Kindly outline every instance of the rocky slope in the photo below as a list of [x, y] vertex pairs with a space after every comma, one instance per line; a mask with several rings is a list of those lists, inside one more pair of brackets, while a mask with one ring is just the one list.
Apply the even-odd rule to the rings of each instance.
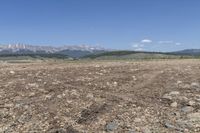
[[76, 62], [72, 63], [68, 62], [54, 62], [23, 64], [9, 64], [5, 63], [0, 65], [0, 132], [34, 132], [39, 133], [43, 132], [58, 133], [106, 132], [127, 133], [178, 133], [182, 132], [189, 133], [200, 133], [200, 127], [200, 64], [199, 60], [160, 60], [162, 61], [118, 62]]

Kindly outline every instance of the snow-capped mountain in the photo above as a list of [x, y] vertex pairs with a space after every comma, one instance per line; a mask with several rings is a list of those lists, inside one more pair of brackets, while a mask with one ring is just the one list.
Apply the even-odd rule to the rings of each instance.
[[72, 46], [67, 45], [59, 47], [47, 46], [37, 46], [33, 45], [19, 44], [9, 44], [7, 45], [0, 45], [0, 54], [28, 54], [41, 53], [46, 54], [53, 53], [66, 55], [76, 57], [84, 56], [89, 54], [96, 53], [100, 53], [106, 51], [108, 51], [107, 50], [101, 47], [96, 46], [82, 45], [70, 45]]
[[3, 50], [12, 51], [13, 53], [17, 52], [21, 50], [28, 50], [34, 52], [40, 51], [44, 51], [48, 53], [52, 53], [58, 50], [59, 49], [49, 46], [35, 46], [31, 45], [19, 44], [10, 44], [8, 45], [0, 45], [0, 50], [3, 51]]

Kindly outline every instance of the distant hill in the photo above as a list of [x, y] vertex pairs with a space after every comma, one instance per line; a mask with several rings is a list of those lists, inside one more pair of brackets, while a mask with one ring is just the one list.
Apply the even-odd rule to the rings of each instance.
[[68, 50], [63, 50], [55, 53], [62, 55], [66, 55], [73, 58], [79, 58], [90, 55], [94, 55], [106, 52], [103, 50], [97, 50], [89, 51], [75, 50], [70, 50], [66, 49]]
[[0, 60], [16, 60], [14, 59], [18, 60], [22, 60], [26, 59], [24, 60], [35, 59], [70, 59], [71, 61], [71, 58], [65, 55], [55, 54], [38, 54], [40, 53], [34, 54], [29, 54], [23, 53], [25, 54], [4, 54], [0, 55]]
[[185, 50], [173, 52], [170, 53], [172, 54], [181, 55], [185, 55], [196, 56], [200, 56], [200, 49], [185, 49]]
[[158, 52], [150, 52], [134, 51], [112, 51], [110, 52], [106, 52], [98, 54], [90, 55], [83, 57], [86, 59], [114, 59], [114, 60], [117, 59], [137, 59], [135, 60], [142, 59], [168, 59], [181, 58], [185, 57], [183, 58], [188, 58], [189, 56], [178, 55], [174, 54]]

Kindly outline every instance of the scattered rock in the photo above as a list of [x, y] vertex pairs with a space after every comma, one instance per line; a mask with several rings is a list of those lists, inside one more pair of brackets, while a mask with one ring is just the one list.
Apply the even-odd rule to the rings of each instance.
[[14, 71], [10, 71], [10, 74], [15, 74], [15, 72]]
[[177, 85], [182, 84], [184, 82], [180, 81], [177, 81]]
[[113, 85], [116, 86], [119, 84], [116, 82], [114, 82]]
[[184, 131], [184, 129], [177, 127], [167, 122], [167, 124], [166, 122], [164, 126], [167, 128], [179, 131], [182, 131], [180, 132]]
[[62, 97], [62, 95], [57, 95], [57, 98], [61, 99]]
[[110, 106], [108, 104], [104, 103], [105, 104], [93, 104], [91, 105], [87, 108], [81, 111], [81, 115], [77, 121], [78, 124], [87, 124], [91, 123], [95, 120], [96, 120], [98, 116], [103, 114], [110, 109]]
[[136, 76], [132, 76], [133, 80], [136, 81], [137, 80]]
[[66, 130], [66, 132], [64, 133], [79, 133], [79, 131], [78, 131], [71, 126], [69, 126]]
[[194, 108], [190, 106], [186, 106], [182, 108], [181, 107], [181, 111], [185, 113], [188, 113], [194, 111]]
[[74, 89], [72, 90], [71, 91], [71, 95], [74, 96], [79, 97], [81, 95]]
[[176, 91], [173, 91], [168, 94], [171, 96], [175, 96], [180, 95], [180, 92]]
[[177, 99], [184, 102], [188, 102], [190, 100], [185, 96], [179, 96]]
[[10, 108], [14, 106], [14, 104], [12, 103], [7, 103], [9, 104], [5, 104], [4, 107], [6, 108]]
[[177, 102], [173, 102], [173, 104], [172, 102], [170, 106], [176, 108], [178, 106]]
[[170, 128], [175, 129], [176, 127], [175, 126], [170, 124], [171, 123], [165, 123], [165, 125], [163, 125], [167, 128]]
[[66, 130], [62, 128], [58, 128], [60, 129], [53, 129], [48, 132], [50, 133], [66, 133]]
[[33, 87], [38, 88], [40, 86], [36, 83], [29, 83], [28, 85], [29, 87]]
[[32, 92], [28, 95], [31, 97], [35, 95], [35, 92]]
[[140, 118], [135, 118], [134, 122], [138, 123], [142, 121]]
[[190, 88], [190, 84], [182, 84], [180, 87], [183, 89], [189, 89]]
[[200, 84], [195, 82], [191, 83], [191, 88], [197, 90], [195, 91], [200, 91]]
[[[6, 66], [0, 66], [0, 132], [45, 132], [56, 133], [101, 132], [105, 132], [150, 133], [172, 132], [177, 133], [184, 132], [189, 133], [200, 132], [200, 106], [200, 94], [195, 90], [199, 88], [200, 80], [197, 76], [200, 74], [199, 70], [200, 62], [195, 62], [191, 66], [191, 71], [184, 70], [190, 61], [188, 60], [180, 64], [173, 60], [162, 63], [153, 62], [155, 63], [131, 62], [131, 66], [119, 61], [119, 66], [115, 66], [115, 62], [107, 62], [103, 67], [103, 62], [97, 63], [96, 61], [91, 63], [58, 63], [54, 64], [50, 62], [46, 62], [43, 64], [38, 63], [22, 64], [11, 63]], [[101, 64], [98, 68], [94, 67], [95, 64]], [[195, 64], [198, 69], [195, 70]], [[27, 67], [24, 70], [23, 66]]]
[[92, 99], [94, 97], [92, 93], [88, 93], [86, 97]]
[[191, 87], [198, 88], [196, 87], [200, 87], [200, 84], [195, 82], [193, 82], [192, 84], [191, 82]]
[[40, 82], [43, 80], [41, 79], [36, 80], [39, 82]]
[[166, 94], [162, 97], [163, 99], [172, 100], [172, 97], [167, 94]]
[[149, 128], [145, 127], [142, 129], [142, 133], [152, 133]]
[[178, 112], [174, 112], [174, 115], [179, 118], [180, 117], [180, 113]]
[[130, 130], [126, 133], [139, 133], [137, 132], [133, 129]]
[[105, 128], [106, 128], [106, 131], [113, 131], [117, 129], [118, 128], [118, 124], [117, 123], [113, 121], [113, 122], [108, 123]]
[[23, 123], [25, 123], [31, 120], [32, 115], [28, 113], [25, 113], [18, 118], [18, 122]]
[[190, 106], [194, 106], [195, 105], [195, 101], [189, 101], [188, 104]]
[[5, 109], [1, 109], [0, 112], [0, 117], [1, 119], [8, 115], [9, 113], [7, 108], [3, 108]]

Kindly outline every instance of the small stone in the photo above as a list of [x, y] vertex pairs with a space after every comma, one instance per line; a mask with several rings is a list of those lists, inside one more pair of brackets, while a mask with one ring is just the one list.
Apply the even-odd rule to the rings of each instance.
[[113, 83], [115, 87], [116, 86], [119, 84], [116, 82]]
[[62, 95], [57, 95], [57, 98], [61, 99], [62, 97]]
[[48, 132], [50, 133], [66, 133], [66, 130], [62, 128], [58, 128], [60, 129], [53, 129]]
[[189, 89], [190, 87], [190, 85], [189, 84], [185, 84], [180, 87], [184, 89]]
[[10, 71], [10, 74], [15, 74], [15, 72], [14, 71]]
[[2, 118], [8, 115], [9, 114], [8, 109], [4, 108], [5, 109], [1, 109], [0, 112], [0, 118]]
[[145, 127], [142, 129], [142, 133], [152, 133], [149, 128]]
[[33, 93], [32, 91], [29, 95], [30, 97], [35, 95], [34, 91]]
[[15, 105], [12, 103], [7, 103], [9, 104], [5, 104], [4, 107], [9, 108], [13, 107]]
[[133, 80], [136, 81], [137, 80], [136, 76], [132, 76]]
[[176, 127], [167, 122], [167, 124], [166, 122], [164, 126], [167, 128], [170, 128], [175, 129]]
[[168, 94], [171, 96], [175, 96], [180, 94], [181, 93], [177, 91], [173, 91]]
[[79, 131], [75, 129], [71, 126], [67, 127], [66, 131], [63, 133], [79, 133]]
[[172, 129], [183, 132], [184, 130], [184, 129], [177, 127], [169, 123], [165, 123], [164, 127], [165, 126], [167, 128]]
[[177, 102], [173, 102], [173, 104], [172, 102], [170, 106], [174, 108], [176, 108], [178, 106]]
[[195, 82], [193, 82], [192, 84], [191, 82], [191, 87], [197, 88], [195, 87], [200, 87], [200, 84]]
[[51, 99], [52, 97], [53, 96], [49, 94], [45, 96], [45, 99]]
[[194, 106], [195, 105], [195, 101], [189, 101], [188, 105], [190, 106]]
[[136, 131], [137, 130], [131, 129], [126, 133], [140, 133]]
[[181, 81], [177, 81], [177, 83], [178, 85], [184, 83]]
[[113, 131], [117, 129], [118, 128], [118, 124], [115, 122], [111, 122], [107, 124], [106, 127], [106, 131]]
[[199, 98], [195, 100], [198, 102], [199, 102], [200, 105], [200, 98]]
[[133, 129], [132, 129], [127, 132], [129, 133], [139, 133], [137, 132]]
[[40, 82], [43, 80], [41, 79], [36, 80]]
[[22, 123], [26, 123], [26, 122], [30, 121], [30, 120], [32, 116], [29, 114], [25, 113], [18, 118], [18, 122]]
[[81, 96], [80, 95], [74, 88], [72, 91], [71, 89], [71, 95], [77, 97]]
[[135, 118], [134, 122], [138, 123], [142, 121], [140, 118]]
[[174, 112], [174, 114], [176, 117], [180, 117], [180, 113], [178, 112]]
[[29, 83], [28, 85], [29, 87], [33, 87], [38, 88], [40, 86], [36, 83]]
[[94, 97], [92, 93], [88, 93], [86, 97], [92, 99]]
[[161, 98], [165, 99], [172, 100], [172, 97], [167, 94], [166, 94]]
[[194, 109], [194, 108], [190, 106], [186, 106], [182, 108], [181, 107], [181, 111], [185, 113], [188, 113], [193, 111]]
[[195, 91], [200, 91], [200, 84], [195, 82], [194, 81], [191, 85], [191, 88], [197, 90]]
[[184, 96], [180, 96], [177, 98], [181, 101], [188, 102], [188, 98]]

